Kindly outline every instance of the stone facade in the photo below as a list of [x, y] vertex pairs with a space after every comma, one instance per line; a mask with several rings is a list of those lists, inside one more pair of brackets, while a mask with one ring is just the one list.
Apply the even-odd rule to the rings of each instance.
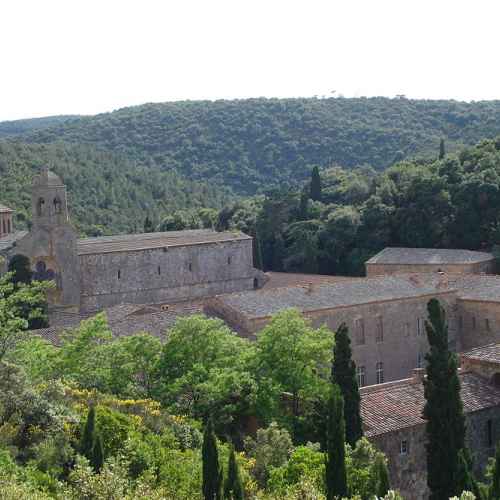
[[[455, 303], [456, 297], [454, 291], [426, 288], [422, 289], [409, 280], [401, 278], [380, 278], [357, 281], [355, 287], [350, 283], [339, 282], [315, 287], [310, 292], [307, 286], [249, 292], [218, 297], [208, 300], [205, 307], [206, 313], [224, 319], [233, 329], [242, 335], [251, 338], [270, 321], [272, 312], [295, 306], [316, 328], [324, 324], [334, 331], [343, 323], [348, 326], [353, 356], [358, 372], [360, 385], [367, 385], [409, 377], [414, 368], [421, 366], [428, 348], [427, 338], [424, 329], [424, 322], [427, 316], [427, 302], [437, 296], [446, 310], [449, 324], [450, 347], [455, 350], [456, 344]], [[399, 298], [391, 298], [391, 290], [400, 288]], [[336, 293], [343, 295], [339, 298], [344, 304], [337, 304]], [[371, 295], [372, 291], [379, 291], [378, 296]], [[320, 301], [326, 301], [320, 308]], [[384, 296], [384, 287], [388, 294]], [[269, 306], [274, 301], [274, 307]]]
[[[425, 402], [423, 384], [423, 372], [417, 370], [413, 378], [376, 386], [361, 388], [361, 409], [366, 435], [388, 458], [391, 486], [399, 490], [406, 500], [424, 500], [428, 498], [426, 459], [426, 439], [425, 422], [421, 416]], [[500, 422], [500, 389], [474, 371], [470, 369], [460, 371], [461, 392], [466, 420], [466, 444], [472, 454], [475, 474], [481, 478], [489, 458], [494, 455]]]
[[[49, 301], [52, 307], [72, 308], [86, 313], [123, 303], [147, 304], [152, 303], [171, 303], [224, 293], [249, 290], [262, 285], [265, 281], [263, 274], [253, 268], [252, 238], [240, 233], [219, 233], [209, 230], [200, 230], [127, 235], [97, 238], [78, 239], [69, 219], [65, 186], [59, 177], [45, 168], [33, 181], [32, 196], [32, 227], [31, 232], [0, 238], [0, 252], [5, 258], [0, 271], [4, 272], [9, 258], [16, 254], [26, 255], [31, 261], [35, 279], [52, 280], [56, 283], [56, 289], [50, 292]], [[11, 217], [11, 211], [5, 211], [5, 216]], [[0, 228], [4, 216], [0, 212]]]
[[392, 248], [388, 247], [380, 252], [365, 263], [367, 277], [386, 275], [416, 273], [431, 273], [444, 272], [450, 274], [492, 274], [496, 272], [496, 258], [490, 253], [464, 250], [408, 248]]
[[0, 205], [0, 239], [14, 232], [14, 230], [12, 218], [13, 210], [3, 205]]

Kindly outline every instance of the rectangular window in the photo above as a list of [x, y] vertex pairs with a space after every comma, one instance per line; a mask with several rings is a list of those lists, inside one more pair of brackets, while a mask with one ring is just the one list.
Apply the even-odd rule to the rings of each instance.
[[471, 319], [472, 325], [472, 329], [475, 330], [476, 328], [476, 317], [473, 315]]
[[382, 362], [378, 362], [376, 365], [376, 378], [377, 384], [381, 384], [384, 383], [384, 373], [383, 364]]
[[227, 260], [227, 264], [230, 265], [231, 265], [232, 260], [231, 256], [228, 256]]
[[485, 327], [486, 331], [490, 331], [491, 330], [490, 323], [489, 319], [487, 317], [485, 320]]
[[407, 455], [409, 452], [409, 444], [407, 440], [401, 440], [400, 445], [400, 454], [403, 455]]
[[356, 342], [358, 345], [365, 344], [364, 320], [361, 318], [359, 318], [355, 320], [355, 328]]
[[376, 342], [379, 343], [383, 342], [384, 337], [383, 324], [382, 316], [377, 316], [376, 319]]
[[366, 385], [365, 372], [365, 367], [363, 366], [358, 366], [357, 368], [357, 372], [358, 386], [361, 387], [365, 386]]
[[157, 269], [158, 275], [161, 275], [161, 268], [159, 265]]
[[463, 328], [463, 315], [460, 315], [459, 318], [459, 328], [462, 332]]
[[420, 336], [424, 335], [425, 326], [425, 321], [421, 318], [417, 318], [417, 335]]
[[120, 279], [121, 279], [121, 270], [118, 270], [117, 274], [117, 278]]
[[191, 273], [192, 269], [192, 263], [190, 263], [192, 262], [188, 263], [188, 269]]

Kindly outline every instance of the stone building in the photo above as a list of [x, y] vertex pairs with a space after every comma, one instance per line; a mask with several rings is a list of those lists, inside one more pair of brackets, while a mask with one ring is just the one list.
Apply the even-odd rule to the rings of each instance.
[[[412, 378], [361, 388], [361, 410], [365, 436], [387, 455], [389, 466], [391, 487], [400, 490], [406, 500], [423, 500], [428, 498], [425, 443], [426, 443], [425, 420], [421, 417], [425, 403], [423, 382], [424, 369], [416, 369]], [[500, 388], [483, 376], [480, 364], [470, 364], [460, 371], [461, 394], [466, 418], [466, 444], [473, 456], [475, 473], [481, 477], [489, 457], [494, 455], [500, 421]], [[500, 349], [496, 349], [496, 362], [500, 361]], [[496, 367], [500, 372], [500, 364]]]
[[14, 232], [12, 218], [13, 210], [3, 205], [0, 205], [0, 238], [10, 235]]
[[413, 248], [399, 248], [387, 247], [365, 263], [367, 277], [405, 273], [415, 273], [442, 272], [457, 274], [476, 274], [487, 273], [491, 274], [495, 272], [495, 257], [489, 253], [466, 250]]
[[456, 302], [456, 291], [440, 285], [439, 280], [429, 281], [414, 276], [387, 276], [343, 281], [313, 285], [291, 286], [230, 294], [207, 299], [205, 313], [223, 318], [237, 333], [251, 338], [268, 323], [273, 315], [284, 309], [296, 308], [317, 327], [324, 324], [335, 331], [344, 321], [349, 328], [353, 357], [357, 367], [360, 386], [368, 385], [407, 377], [415, 367], [421, 366], [428, 347], [423, 323], [427, 317], [427, 302], [434, 297], [438, 298], [446, 309], [449, 320], [451, 349], [456, 349], [456, 330], [454, 309]]
[[197, 230], [115, 236], [79, 239], [69, 220], [66, 189], [60, 178], [46, 168], [33, 180], [32, 197], [32, 227], [29, 233], [17, 234], [13, 237], [0, 237], [0, 251], [7, 260], [16, 254], [23, 254], [31, 260], [35, 279], [54, 280], [57, 286], [50, 294], [49, 301], [52, 307], [68, 307], [84, 312], [95, 311], [118, 304], [127, 303], [141, 304], [178, 302], [218, 294], [251, 289], [261, 284], [262, 274], [253, 268], [252, 239], [240, 232], [217, 232], [210, 230]]

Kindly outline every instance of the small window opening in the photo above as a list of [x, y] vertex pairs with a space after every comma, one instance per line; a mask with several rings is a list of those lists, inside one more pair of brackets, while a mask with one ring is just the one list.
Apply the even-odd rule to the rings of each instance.
[[7, 231], [10, 235], [11, 231], [11, 222], [9, 218], [7, 221]]
[[157, 271], [158, 275], [161, 275], [161, 268], [162, 267], [158, 266]]
[[37, 214], [38, 216], [42, 216], [43, 212], [43, 209], [45, 202], [43, 198], [39, 198], [38, 202], [37, 203]]
[[231, 256], [228, 256], [227, 260], [227, 264], [230, 265], [231, 265], [232, 260]]
[[364, 322], [362, 318], [359, 318], [355, 320], [356, 344], [360, 345], [365, 344], [365, 337]]
[[409, 444], [407, 440], [401, 440], [400, 445], [400, 454], [403, 455], [407, 455], [409, 452]]
[[61, 214], [62, 210], [62, 205], [61, 200], [57, 197], [53, 199], [54, 210], [56, 214]]
[[118, 279], [121, 279], [121, 270], [118, 270], [117, 275]]
[[491, 330], [490, 323], [489, 319], [487, 317], [485, 320], [485, 328], [488, 332], [489, 331]]
[[3, 230], [4, 235], [6, 232], [7, 234], [6, 222], [4, 219], [2, 222]]
[[417, 368], [422, 368], [423, 361], [423, 357], [422, 353], [419, 352], [417, 356]]
[[475, 330], [476, 328], [476, 318], [473, 314], [472, 319], [472, 329]]
[[377, 316], [376, 321], [376, 342], [379, 343], [383, 342], [384, 338], [383, 323], [382, 317], [381, 316]]
[[190, 263], [192, 262], [188, 263], [188, 269], [191, 273], [192, 269], [192, 263]]

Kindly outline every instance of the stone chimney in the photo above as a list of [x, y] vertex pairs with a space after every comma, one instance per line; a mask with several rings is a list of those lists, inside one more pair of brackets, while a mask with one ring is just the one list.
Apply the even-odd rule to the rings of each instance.
[[414, 368], [412, 372], [412, 379], [413, 383], [420, 384], [424, 382], [426, 371], [424, 368]]

